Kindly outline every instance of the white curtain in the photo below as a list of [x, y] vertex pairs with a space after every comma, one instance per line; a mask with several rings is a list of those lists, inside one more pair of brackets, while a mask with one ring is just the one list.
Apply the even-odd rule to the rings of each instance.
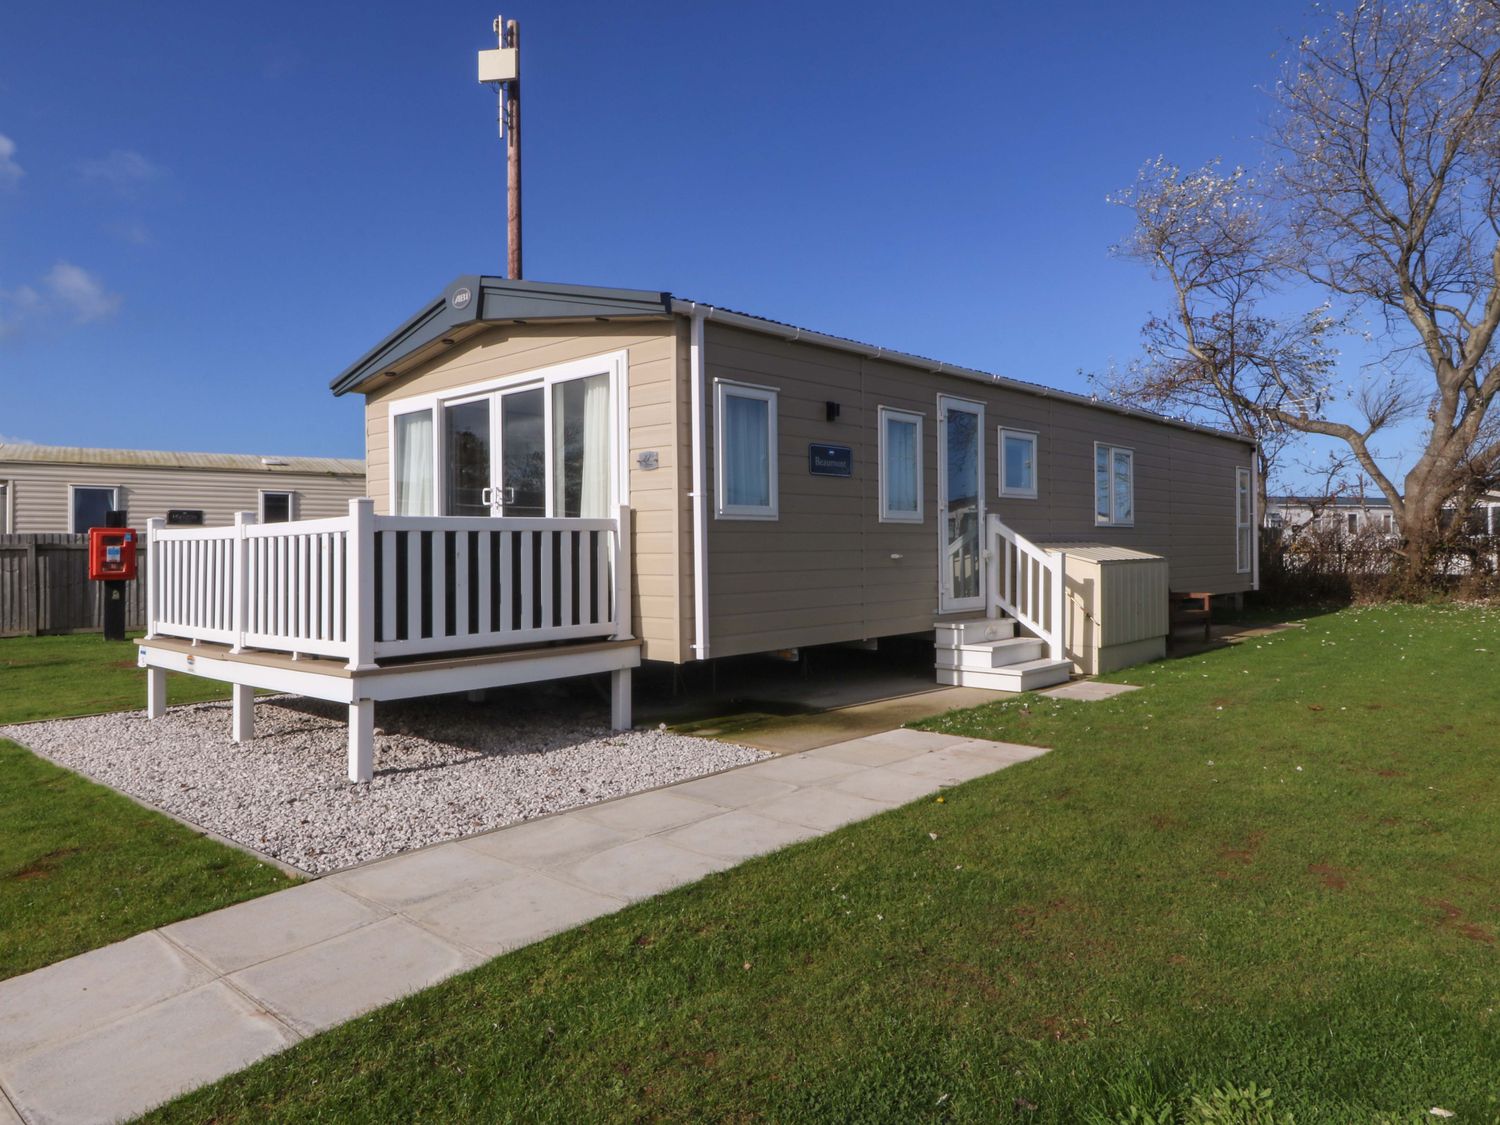
[[724, 398], [724, 497], [726, 506], [765, 507], [770, 506], [769, 459], [769, 405], [765, 400], [727, 393]]
[[610, 390], [608, 376], [598, 375], [584, 380], [583, 452], [580, 515], [585, 518], [603, 518], [610, 515]]
[[396, 515], [424, 516], [433, 514], [433, 424], [431, 410], [395, 416]]
[[917, 427], [913, 422], [888, 417], [886, 424], [886, 455], [887, 461], [886, 500], [888, 510], [893, 513], [915, 513], [917, 509], [917, 468], [916, 443]]

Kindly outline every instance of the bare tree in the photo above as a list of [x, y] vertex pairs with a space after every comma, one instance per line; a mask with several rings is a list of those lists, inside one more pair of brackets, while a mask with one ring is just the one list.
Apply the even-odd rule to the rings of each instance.
[[1276, 176], [1290, 236], [1291, 266], [1329, 291], [1382, 312], [1389, 333], [1388, 380], [1362, 404], [1376, 422], [1424, 412], [1429, 424], [1420, 453], [1402, 482], [1387, 476], [1370, 451], [1372, 429], [1335, 421], [1318, 403], [1277, 403], [1266, 416], [1297, 430], [1342, 440], [1393, 507], [1406, 561], [1415, 572], [1424, 571], [1439, 537], [1442, 507], [1495, 475], [1500, 445], [1486, 417], [1500, 385], [1493, 342], [1500, 320], [1500, 0], [1431, 0], [1422, 4], [1365, 0], [1321, 34], [1302, 41], [1277, 90], [1279, 110], [1273, 138], [1280, 157]]
[[1127, 366], [1095, 379], [1108, 398], [1217, 425], [1257, 441], [1257, 512], [1265, 512], [1268, 483], [1280, 457], [1296, 434], [1276, 413], [1323, 407], [1335, 354], [1328, 341], [1335, 322], [1325, 306], [1288, 319], [1263, 314], [1260, 303], [1285, 267], [1278, 233], [1268, 221], [1253, 184], [1242, 168], [1223, 174], [1215, 162], [1188, 173], [1160, 158], [1145, 164], [1132, 187], [1109, 198], [1132, 211], [1135, 222], [1131, 235], [1112, 252], [1145, 263], [1172, 287], [1172, 312], [1149, 319], [1142, 330], [1143, 354]]

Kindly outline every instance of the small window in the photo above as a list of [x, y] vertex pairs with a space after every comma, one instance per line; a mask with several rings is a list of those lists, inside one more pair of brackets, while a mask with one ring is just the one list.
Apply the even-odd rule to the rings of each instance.
[[0, 534], [10, 534], [13, 530], [13, 518], [11, 514], [11, 489], [8, 481], [0, 481]]
[[1357, 534], [1359, 527], [1359, 518], [1358, 513], [1351, 512], [1346, 515], [1347, 530], [1350, 535]]
[[105, 527], [108, 512], [117, 509], [117, 490], [113, 488], [74, 486], [71, 491], [71, 530], [75, 533], [87, 533], [91, 527]]
[[919, 523], [923, 521], [922, 450], [923, 414], [881, 407], [879, 413], [880, 520], [886, 522], [902, 522]]
[[1254, 499], [1251, 486], [1251, 471], [1247, 468], [1236, 468], [1236, 569], [1238, 573], [1249, 573], [1252, 568], [1253, 540], [1253, 519]]
[[1095, 444], [1095, 458], [1096, 526], [1133, 526], [1133, 451], [1127, 448]]
[[295, 519], [295, 493], [286, 491], [261, 491], [260, 496], [260, 507], [259, 518], [261, 523], [273, 523], [288, 522]]
[[1037, 436], [1035, 432], [1017, 430], [1000, 427], [998, 444], [1000, 461], [999, 475], [1000, 483], [1000, 495], [1006, 497], [1037, 498]]
[[775, 519], [778, 514], [777, 433], [777, 394], [774, 390], [720, 382], [716, 384], [716, 443], [717, 515], [722, 518]]

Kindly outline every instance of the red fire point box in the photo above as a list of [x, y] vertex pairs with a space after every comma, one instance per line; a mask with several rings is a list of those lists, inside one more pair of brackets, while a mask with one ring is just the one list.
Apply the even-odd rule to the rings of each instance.
[[94, 527], [89, 530], [88, 559], [88, 576], [91, 581], [119, 581], [134, 580], [137, 576], [137, 531], [129, 528], [110, 528]]

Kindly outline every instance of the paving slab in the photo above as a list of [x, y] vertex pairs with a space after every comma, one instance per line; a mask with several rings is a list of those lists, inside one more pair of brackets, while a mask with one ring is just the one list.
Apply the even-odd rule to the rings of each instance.
[[455, 842], [450, 842], [326, 876], [323, 882], [390, 910], [403, 910], [427, 899], [458, 890], [486, 885], [496, 880], [512, 877], [517, 869], [500, 860]]
[[460, 841], [461, 845], [513, 864], [533, 868], [547, 868], [571, 862], [627, 841], [633, 837], [586, 818], [568, 815], [561, 815], [519, 824]]
[[174, 1096], [214, 1080], [292, 1044], [297, 1037], [276, 1018], [223, 983], [214, 981], [72, 1040], [0, 1062], [0, 1077], [29, 1125], [84, 1125], [128, 1119]]
[[25, 1125], [22, 1119], [2, 1090], [0, 1092], [0, 1125]]
[[995, 757], [973, 752], [959, 747], [937, 751], [891, 764], [888, 768], [893, 771], [934, 779], [944, 784], [954, 785], [992, 773], [1004, 768], [1008, 763]]
[[589, 857], [563, 869], [569, 879], [601, 894], [617, 895], [633, 901], [650, 897], [732, 865], [725, 860], [685, 849], [654, 837], [630, 842]]
[[[933, 776], [901, 771], [890, 767], [878, 767], [859, 771], [849, 776], [829, 782], [824, 787], [842, 793], [846, 793], [889, 804], [905, 804], [936, 792], [943, 787], [943, 781]], [[1001, 768], [997, 762], [992, 768]], [[909, 763], [920, 759], [908, 759]]]
[[779, 754], [792, 754], [848, 740], [852, 737], [881, 732], [921, 719], [1014, 696], [1015, 693], [963, 687], [933, 688], [930, 683], [924, 690], [912, 692], [908, 689], [891, 698], [807, 714], [768, 717], [749, 726], [739, 725], [720, 733], [701, 728], [696, 732]]
[[679, 796], [664, 790], [658, 790], [615, 800], [578, 810], [576, 814], [628, 835], [643, 836], [669, 829], [725, 811], [724, 807], [704, 800]]
[[751, 810], [766, 816], [824, 831], [830, 831], [849, 823], [872, 816], [894, 807], [894, 803], [877, 801], [847, 793], [841, 793], [825, 789], [807, 788], [757, 805]]
[[672, 831], [665, 837], [670, 843], [712, 856], [739, 861], [782, 848], [820, 834], [818, 830], [801, 825], [778, 820], [745, 810], [734, 810]]
[[10, 979], [0, 983], [0, 1059], [16, 1057], [43, 1044], [73, 1037], [211, 981], [216, 974], [152, 931]]
[[705, 800], [726, 808], [740, 808], [758, 801], [792, 792], [797, 785], [736, 769], [673, 786], [673, 794]]
[[873, 741], [868, 737], [822, 747], [806, 753], [813, 760], [834, 761], [866, 768], [888, 764], [906, 759], [928, 751]]
[[854, 763], [842, 761], [832, 757], [818, 757], [805, 753], [797, 753], [767, 760], [742, 768], [740, 772], [784, 782], [797, 786], [816, 785], [851, 774], [864, 767]]
[[1049, 748], [979, 739], [972, 739], [952, 748], [997, 760], [1006, 765], [1013, 764], [1041, 756], [1049, 752]]
[[539, 872], [527, 871], [502, 883], [429, 900], [411, 912], [411, 920], [441, 938], [477, 950], [487, 956], [497, 956], [626, 906], [622, 898], [586, 890]]
[[906, 748], [911, 751], [930, 751], [955, 745], [966, 740], [962, 737], [927, 731], [907, 728], [898, 728], [867, 736], [864, 741], [884, 745]]
[[374, 1008], [431, 985], [478, 963], [483, 958], [450, 944], [404, 918], [391, 917], [352, 932], [251, 967], [226, 978], [244, 993], [268, 1007], [302, 1034], [312, 1034], [334, 1026]]
[[220, 973], [229, 973], [378, 921], [386, 912], [352, 897], [328, 882], [314, 882], [164, 927], [160, 932]]
[[1134, 691], [1141, 690], [1140, 685], [1130, 685], [1081, 680], [1068, 683], [1040, 691], [1038, 694], [1052, 698], [1081, 701], [1101, 701]]

